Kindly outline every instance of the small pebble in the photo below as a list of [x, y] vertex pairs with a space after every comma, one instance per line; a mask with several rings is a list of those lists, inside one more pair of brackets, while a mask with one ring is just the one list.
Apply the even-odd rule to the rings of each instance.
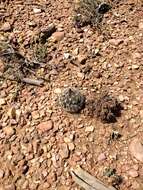
[[106, 160], [107, 157], [106, 157], [105, 153], [101, 153], [98, 157], [98, 159], [97, 157], [98, 161], [101, 161]]
[[79, 48], [78, 47], [72, 51], [73, 55], [76, 56], [77, 56], [79, 52]]
[[44, 133], [42, 132], [46, 132], [52, 129], [53, 127], [53, 123], [50, 119], [49, 121], [40, 123], [37, 127], [36, 127], [38, 131]]
[[111, 45], [117, 46], [123, 42], [123, 40], [121, 39], [110, 39], [109, 42]]
[[139, 25], [139, 29], [143, 29], [143, 22], [140, 22]]
[[36, 13], [34, 14], [41, 13], [41, 9], [35, 8], [33, 8], [33, 12]]
[[75, 147], [74, 143], [70, 142], [72, 143], [68, 143], [69, 150], [72, 151], [76, 148]]
[[64, 141], [65, 143], [69, 143], [73, 141], [74, 137], [74, 134], [70, 134], [66, 137], [64, 137]]
[[123, 102], [125, 99], [123, 95], [119, 95], [118, 98], [120, 102]]
[[69, 59], [70, 58], [70, 54], [68, 53], [64, 53], [64, 59]]
[[61, 159], [65, 159], [69, 157], [69, 152], [70, 154], [69, 150], [68, 145], [64, 143], [65, 144], [62, 144], [59, 152], [61, 157], [63, 158]]
[[141, 162], [143, 162], [143, 146], [142, 141], [137, 138], [136, 138], [132, 140], [129, 146], [129, 148], [131, 155]]
[[3, 178], [5, 173], [4, 172], [1, 168], [0, 171], [0, 179], [2, 179]]
[[63, 39], [65, 35], [65, 33], [63, 32], [55, 32], [53, 33], [51, 39], [52, 37], [53, 42], [58, 42], [62, 40], [63, 40]]
[[130, 169], [128, 172], [129, 175], [134, 178], [138, 177], [139, 174], [138, 173], [135, 169]]
[[29, 22], [27, 24], [32, 27], [36, 27], [37, 24], [33, 21]]
[[94, 126], [89, 126], [85, 128], [85, 132], [93, 132], [94, 130]]
[[136, 69], [134, 70], [139, 69], [139, 65], [132, 65], [132, 69]]
[[56, 88], [54, 91], [55, 94], [60, 94], [62, 92], [61, 88]]
[[15, 134], [15, 129], [14, 128], [9, 126], [10, 127], [7, 127], [3, 128], [4, 133], [8, 136], [10, 137]]
[[2, 31], [7, 32], [11, 30], [11, 26], [9, 22], [6, 22], [2, 25], [1, 30]]

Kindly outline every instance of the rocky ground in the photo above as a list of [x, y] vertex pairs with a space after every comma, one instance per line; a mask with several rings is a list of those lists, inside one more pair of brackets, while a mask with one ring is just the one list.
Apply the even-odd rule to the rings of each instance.
[[[73, 182], [70, 173], [70, 169], [76, 165], [80, 165], [87, 171], [102, 181], [106, 184], [116, 185], [117, 189], [132, 190], [143, 190], [143, 136], [143, 51], [143, 3], [139, 0], [132, 0], [112, 1], [112, 8], [108, 13], [104, 15], [103, 23], [100, 32], [96, 29], [86, 26], [80, 29], [74, 27], [72, 18], [73, 10], [73, 1], [67, 0], [38, 0], [34, 1], [24, 0], [16, 0], [12, 1], [4, 1], [0, 3], [1, 10], [0, 15], [1, 19], [0, 42], [8, 41], [12, 44], [14, 48], [30, 61], [35, 56], [37, 61], [45, 63], [35, 68], [31, 66], [29, 70], [24, 73], [24, 77], [35, 77], [39, 80], [44, 80], [43, 86], [35, 86], [6, 79], [1, 76], [5, 71], [5, 64], [12, 64], [11, 75], [18, 72], [16, 68], [19, 64], [18, 60], [13, 62], [13, 58], [6, 62], [2, 57], [0, 64], [0, 71], [1, 75], [0, 82], [0, 189], [3, 190], [37, 190], [44, 190], [48, 189], [59, 190], [77, 190], [81, 188]], [[94, 100], [101, 95], [103, 91], [106, 91], [112, 96], [122, 103], [123, 109], [120, 116], [115, 123], [104, 123], [94, 115], [90, 115], [87, 108], [83, 110], [78, 114], [71, 114], [62, 109], [57, 102], [57, 97], [65, 87], [71, 87], [78, 88], [82, 94], [86, 97], [86, 101]], [[50, 25], [52, 32], [45, 37], [45, 32]], [[42, 38], [44, 41], [41, 45], [37, 39]], [[120, 177], [122, 181], [118, 180]]]

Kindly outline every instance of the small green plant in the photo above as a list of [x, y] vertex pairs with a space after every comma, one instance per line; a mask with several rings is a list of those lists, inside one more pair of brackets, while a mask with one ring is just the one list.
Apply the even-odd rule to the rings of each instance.
[[102, 21], [103, 17], [103, 16], [111, 7], [111, 6], [105, 3], [101, 3], [101, 1], [97, 0], [77, 0], [75, 4], [74, 11], [74, 20], [75, 26], [80, 27], [84, 26], [88, 24], [92, 25], [93, 26], [99, 26]]
[[116, 173], [116, 169], [114, 168], [105, 168], [105, 170], [103, 174], [105, 174], [103, 175], [107, 177], [111, 179], [109, 180], [112, 186], [116, 188], [117, 190], [120, 184], [121, 184], [123, 180], [122, 176], [121, 176]]
[[47, 48], [46, 44], [43, 44], [39, 42], [40, 43], [36, 43], [33, 49], [34, 56], [35, 60], [41, 62], [42, 61], [43, 62], [47, 56]]

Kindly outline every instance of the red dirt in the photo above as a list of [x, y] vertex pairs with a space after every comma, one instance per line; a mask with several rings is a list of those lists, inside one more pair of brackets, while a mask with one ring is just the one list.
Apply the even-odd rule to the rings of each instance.
[[[22, 84], [4, 79], [0, 79], [0, 189], [4, 190], [15, 189], [44, 190], [48, 189], [53, 190], [77, 190], [81, 188], [72, 181], [70, 173], [70, 168], [78, 164], [86, 170], [107, 184], [111, 184], [111, 179], [103, 175], [106, 168], [115, 168], [117, 175], [122, 176], [123, 180], [118, 189], [129, 190], [138, 190], [143, 184], [143, 167], [142, 163], [134, 158], [129, 151], [129, 144], [133, 137], [142, 138], [143, 132], [143, 54], [143, 5], [142, 1], [126, 0], [118, 1], [112, 1], [112, 9], [104, 16], [103, 23], [102, 33], [101, 33], [87, 25], [80, 30], [76, 30], [73, 25], [72, 18], [72, 11], [73, 1], [59, 0], [60, 1], [47, 0], [31, 1], [27, 0], [1, 1], [2, 10], [0, 14], [2, 15], [1, 26], [7, 22], [11, 25], [8, 31], [0, 31], [0, 41], [9, 39], [16, 46], [17, 50], [30, 59], [32, 58], [32, 41], [41, 30], [52, 23], [56, 26], [58, 32], [64, 31], [58, 38], [57, 42], [53, 42], [51, 38], [48, 39], [47, 53], [50, 58], [43, 67], [35, 71], [37, 76], [42, 77], [46, 80], [43, 87], [38, 87]], [[115, 123], [104, 124], [95, 117], [91, 117], [83, 111], [79, 114], [71, 114], [67, 113], [55, 103], [59, 92], [66, 87], [76, 87], [85, 95], [86, 99], [93, 99], [104, 90], [109, 92], [111, 96], [117, 98], [123, 105], [124, 109]], [[123, 136], [109, 144], [108, 141], [113, 131], [117, 131]], [[80, 56], [86, 56], [86, 62], [83, 64], [79, 64], [77, 53]], [[0, 72], [3, 71], [3, 60], [0, 63]], [[41, 127], [44, 122], [44, 133], [39, 131]], [[34, 13], [33, 8], [40, 9], [39, 13]], [[98, 55], [92, 55], [99, 49]], [[34, 22], [33, 26], [30, 26], [29, 22]], [[69, 53], [71, 58], [67, 58], [69, 55], [64, 53]], [[50, 122], [53, 126], [48, 126]], [[36, 127], [40, 124], [40, 128]]]

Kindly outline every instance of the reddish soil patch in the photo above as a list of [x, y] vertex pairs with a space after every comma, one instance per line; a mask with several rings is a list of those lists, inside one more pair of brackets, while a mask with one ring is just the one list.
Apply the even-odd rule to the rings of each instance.
[[[143, 4], [141, 0], [133, 0], [111, 1], [112, 5], [112, 9], [104, 15], [100, 33], [89, 26], [85, 26], [80, 29], [74, 28], [72, 17], [73, 9], [73, 1], [67, 0], [49, 1], [41, 0], [30, 1], [28, 0], [16, 0], [12, 1], [2, 1], [0, 5], [1, 9], [0, 18], [1, 16], [0, 42], [9, 41], [17, 51], [29, 60], [27, 67], [24, 64], [22, 69], [27, 69], [24, 76], [40, 80], [44, 80], [44, 85], [41, 87], [4, 79], [1, 76], [5, 69], [6, 64], [1, 58], [0, 63], [0, 188], [6, 190], [11, 189], [24, 190], [57, 190], [79, 190], [80, 188], [72, 179], [70, 173], [70, 168], [78, 164], [100, 180], [107, 184], [113, 183], [110, 177], [104, 175], [106, 168], [116, 169], [116, 175], [122, 177], [122, 182], [118, 186], [119, 189], [130, 190], [136, 190], [143, 187], [143, 165], [140, 159], [136, 160], [136, 155], [138, 150], [133, 147], [134, 153], [128, 150], [130, 143], [134, 137], [140, 139], [143, 134], [143, 54]], [[87, 110], [77, 114], [69, 114], [58, 106], [56, 102], [59, 92], [63, 89], [69, 87], [78, 88], [81, 93], [88, 99], [94, 99], [94, 97], [99, 96], [103, 90], [107, 91], [113, 97], [123, 104], [124, 110], [121, 111], [121, 115], [115, 123], [103, 123], [95, 117], [89, 116]], [[104, 111], [99, 110], [99, 114], [103, 120], [114, 117], [117, 103], [114, 99], [103, 98], [99, 104]], [[113, 131], [118, 132], [122, 136], [114, 140], [109, 145], [108, 141]], [[20, 68], [20, 63], [10, 61], [10, 66], [17, 66]], [[38, 67], [35, 68], [36, 64], [29, 67], [29, 63], [35, 64], [35, 60], [39, 62]], [[49, 26], [53, 26], [54, 30], [49, 34]], [[15, 68], [11, 74], [18, 74]]]

